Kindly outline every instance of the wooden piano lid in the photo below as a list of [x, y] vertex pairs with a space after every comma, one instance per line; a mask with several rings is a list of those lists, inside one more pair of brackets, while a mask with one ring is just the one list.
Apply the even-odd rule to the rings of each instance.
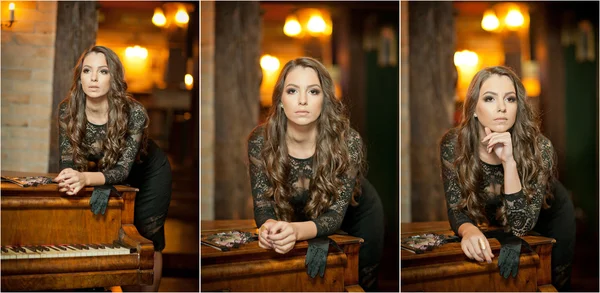
[[[204, 220], [201, 221], [201, 236], [204, 236], [216, 233], [234, 230], [247, 232], [258, 233], [258, 231], [254, 219], [244, 219], [242, 220], [212, 220], [214, 221]], [[266, 250], [259, 247], [257, 241], [253, 241], [238, 248], [232, 249], [226, 252], [222, 252], [214, 248], [205, 245], [201, 245], [201, 259], [212, 258], [223, 256], [243, 255], [254, 254], [273, 254], [277, 255], [277, 253], [271, 250]], [[335, 234], [328, 236], [332, 239], [341, 247], [348, 244], [361, 243], [365, 241], [361, 238], [345, 235]], [[307, 241], [298, 241], [293, 249], [306, 249], [308, 246]]]
[[[436, 222], [423, 222], [401, 223], [401, 238], [426, 233], [433, 233], [447, 235], [454, 235], [454, 232], [452, 231], [448, 221], [438, 221]], [[460, 255], [464, 254], [458, 241], [454, 243], [448, 243], [436, 248], [431, 251], [427, 251], [421, 254], [417, 254], [401, 248], [401, 260], [412, 260], [423, 259], [442, 256]], [[535, 246], [557, 242], [554, 239], [540, 236], [527, 235], [522, 237], [526, 241], [535, 249]], [[497, 257], [501, 247], [499, 242], [493, 238], [488, 239], [488, 240], [495, 257]], [[489, 228], [493, 230], [497, 228]]]
[[[19, 195], [20, 196], [34, 195], [55, 196], [63, 196], [63, 194], [59, 193], [56, 183], [51, 184], [41, 185], [34, 187], [22, 187], [16, 184], [2, 181], [0, 189], [3, 196]], [[57, 173], [42, 173], [28, 172], [6, 171], [1, 171], [1, 176], [21, 177], [30, 176], [45, 176], [53, 178], [59, 174]], [[139, 190], [133, 187], [122, 185], [114, 185], [118, 192], [136, 192]], [[83, 193], [78, 194], [78, 196], [91, 196], [94, 187], [86, 187]]]

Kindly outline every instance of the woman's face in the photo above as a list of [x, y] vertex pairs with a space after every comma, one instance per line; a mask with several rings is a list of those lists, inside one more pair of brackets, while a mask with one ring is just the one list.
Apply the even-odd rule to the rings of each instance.
[[324, 94], [317, 74], [314, 69], [298, 66], [290, 71], [285, 79], [283, 91], [281, 99], [284, 111], [289, 123], [301, 126], [305, 126], [315, 122], [320, 115], [322, 109]]
[[106, 96], [110, 89], [110, 73], [105, 56], [103, 53], [90, 52], [83, 60], [83, 65], [80, 77], [82, 88], [87, 97], [93, 99], [106, 97]]
[[517, 107], [517, 96], [515, 88], [511, 79], [507, 76], [494, 74], [484, 81], [480, 89], [478, 100], [476, 106], [475, 113], [479, 121], [483, 127], [488, 127], [493, 132], [507, 132], [514, 124], [516, 119]]

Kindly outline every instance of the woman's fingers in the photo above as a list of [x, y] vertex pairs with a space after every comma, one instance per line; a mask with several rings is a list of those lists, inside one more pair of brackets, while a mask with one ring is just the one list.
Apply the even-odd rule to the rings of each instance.
[[471, 251], [476, 260], [481, 262], [484, 261], [484, 256], [479, 243], [478, 242], [478, 237], [472, 237], [470, 240], [471, 247]]

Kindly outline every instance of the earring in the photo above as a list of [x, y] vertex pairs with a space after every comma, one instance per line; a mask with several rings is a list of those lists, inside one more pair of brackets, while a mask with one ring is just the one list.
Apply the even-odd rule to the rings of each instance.
[[474, 113], [474, 117], [477, 118], [478, 117], [476, 113]]
[[280, 106], [283, 110], [284, 108], [282, 102], [281, 104], [280, 102]]

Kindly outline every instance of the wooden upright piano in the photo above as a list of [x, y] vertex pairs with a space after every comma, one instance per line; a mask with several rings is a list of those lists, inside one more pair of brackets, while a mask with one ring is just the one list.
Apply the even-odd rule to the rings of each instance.
[[[317, 275], [314, 279], [309, 276], [305, 267], [305, 258], [308, 245], [306, 241], [299, 241], [291, 251], [283, 255], [270, 250], [259, 248], [257, 240], [223, 252], [209, 246], [201, 245], [201, 291], [253, 291], [270, 292], [293, 291], [299, 292], [308, 291], [329, 291], [364, 292], [358, 284], [358, 252], [363, 239], [346, 235], [334, 235], [328, 236], [335, 241], [343, 251], [339, 251], [330, 245], [324, 278]], [[219, 220], [215, 221], [201, 221], [201, 236], [222, 232], [235, 230], [254, 233], [258, 233], [254, 220]]]
[[[445, 244], [430, 251], [418, 254], [402, 249], [401, 254], [401, 291], [444, 291], [448, 292], [481, 291], [489, 292], [502, 291], [531, 291], [556, 292], [555, 288], [551, 283], [551, 252], [554, 239], [538, 236], [526, 236], [521, 237], [530, 244], [534, 252], [522, 249], [517, 277], [505, 279], [499, 274], [498, 259], [501, 244], [494, 238], [488, 239], [494, 256], [492, 264], [470, 260], [464, 255], [459, 242]], [[427, 222], [401, 223], [401, 238], [424, 233], [433, 233], [447, 235], [454, 235], [447, 221]]]
[[[40, 185], [36, 187], [24, 187], [8, 182], [1, 182], [1, 285], [3, 291], [65, 290], [70, 289], [152, 284], [153, 280], [153, 261], [154, 251], [152, 242], [142, 237], [133, 224], [134, 201], [137, 189], [125, 186], [115, 186], [120, 195], [111, 192], [105, 215], [95, 215], [91, 212], [89, 202], [93, 187], [87, 188], [75, 196], [69, 196], [59, 192], [57, 184]], [[32, 174], [3, 172], [2, 175], [15, 176], [32, 176], [43, 175], [53, 178], [58, 174]]]

